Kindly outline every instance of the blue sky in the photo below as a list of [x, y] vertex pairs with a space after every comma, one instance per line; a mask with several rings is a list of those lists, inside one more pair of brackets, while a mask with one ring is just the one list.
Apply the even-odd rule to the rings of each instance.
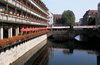
[[43, 1], [46, 5], [50, 11], [51, 12], [55, 14], [62, 14], [64, 10], [72, 10], [75, 14], [76, 18], [76, 22], [79, 21], [80, 18], [82, 18], [85, 12], [90, 9], [95, 10], [97, 10], [97, 6], [100, 1], [100, 0], [43, 0]]

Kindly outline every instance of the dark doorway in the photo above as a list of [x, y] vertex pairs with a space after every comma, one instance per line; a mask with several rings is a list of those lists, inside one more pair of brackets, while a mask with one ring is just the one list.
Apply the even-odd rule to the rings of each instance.
[[3, 31], [4, 37], [4, 38], [8, 38], [8, 28], [5, 27]]
[[12, 36], [16, 36], [16, 28], [13, 28], [12, 31]]

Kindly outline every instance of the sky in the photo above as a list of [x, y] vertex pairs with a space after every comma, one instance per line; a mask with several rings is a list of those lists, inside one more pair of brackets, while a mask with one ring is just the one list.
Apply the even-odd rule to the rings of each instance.
[[86, 11], [90, 9], [91, 10], [97, 10], [97, 6], [100, 1], [100, 0], [42, 0], [48, 8], [50, 12], [52, 12], [54, 14], [61, 14], [65, 11], [63, 10], [72, 10], [74, 13], [76, 18], [76, 22], [78, 22], [80, 18], [82, 18]]

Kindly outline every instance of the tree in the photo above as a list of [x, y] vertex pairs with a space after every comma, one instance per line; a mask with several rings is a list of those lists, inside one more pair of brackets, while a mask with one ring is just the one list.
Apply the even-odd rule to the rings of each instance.
[[68, 10], [66, 11], [64, 11], [62, 15], [62, 23], [65, 25], [73, 26], [75, 22], [75, 16], [73, 12], [74, 11]]

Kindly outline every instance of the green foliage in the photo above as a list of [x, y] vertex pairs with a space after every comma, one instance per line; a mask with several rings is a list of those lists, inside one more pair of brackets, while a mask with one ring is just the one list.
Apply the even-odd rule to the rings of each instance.
[[65, 25], [73, 26], [75, 22], [75, 16], [73, 12], [74, 11], [68, 10], [66, 11], [64, 11], [62, 15], [62, 23]]

